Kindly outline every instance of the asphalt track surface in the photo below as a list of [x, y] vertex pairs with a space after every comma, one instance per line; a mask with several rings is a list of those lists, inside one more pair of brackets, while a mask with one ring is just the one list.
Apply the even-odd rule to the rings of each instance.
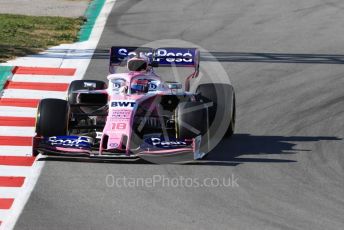
[[[344, 33], [344, 1], [332, 0], [289, 0], [193, 1], [189, 0], [163, 1], [118, 0], [115, 5], [99, 43], [98, 50], [108, 49], [112, 45], [143, 45], [149, 42], [162, 39], [181, 39], [197, 44], [221, 57], [221, 64], [229, 75], [236, 90], [237, 102], [237, 124], [236, 135], [230, 140], [225, 139], [210, 153], [206, 161], [185, 165], [161, 165], [134, 163], [95, 163], [48, 159], [38, 182], [17, 224], [15, 229], [313, 229], [344, 229], [343, 141], [344, 93], [343, 37]], [[226, 178], [232, 175], [237, 179], [238, 187], [196, 188], [146, 187], [126, 188], [106, 185], [106, 175], [117, 177], [152, 177], [158, 175], [170, 178]], [[104, 79], [107, 73], [107, 61], [104, 56], [95, 54], [85, 78]]]

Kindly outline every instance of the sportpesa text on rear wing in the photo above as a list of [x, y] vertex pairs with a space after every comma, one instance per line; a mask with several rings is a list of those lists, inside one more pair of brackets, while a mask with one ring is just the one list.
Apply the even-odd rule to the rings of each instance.
[[199, 63], [199, 52], [197, 48], [191, 48], [169, 47], [164, 47], [155, 49], [147, 47], [129, 47], [113, 46], [110, 50], [110, 66], [119, 66], [126, 63], [127, 58], [136, 55], [144, 55], [150, 58], [151, 62], [156, 61], [160, 66], [165, 67], [177, 66], [175, 67], [198, 67]]
[[194, 68], [194, 72], [186, 78], [185, 86], [187, 90], [189, 87], [189, 83], [190, 79], [198, 76], [199, 71], [200, 53], [197, 48], [168, 47], [163, 47], [155, 49], [148, 47], [131, 47], [113, 46], [110, 50], [110, 57], [109, 70], [110, 74], [115, 73], [115, 67], [118, 66], [125, 65], [129, 57], [135, 56], [139, 56], [143, 55], [149, 58], [151, 63], [156, 63], [160, 67], [189, 67]]

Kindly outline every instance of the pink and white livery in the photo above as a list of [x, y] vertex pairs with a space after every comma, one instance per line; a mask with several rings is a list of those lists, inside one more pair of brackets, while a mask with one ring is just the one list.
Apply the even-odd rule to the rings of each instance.
[[[190, 80], [197, 77], [199, 72], [200, 52], [195, 48], [183, 48], [167, 47], [155, 49], [146, 47], [111, 47], [108, 83], [97, 80], [77, 80], [70, 83], [67, 100], [53, 99], [44, 99], [39, 103], [36, 124], [36, 135], [33, 139], [33, 154], [51, 154], [65, 156], [78, 156], [112, 158], [125, 158], [140, 157], [146, 159], [152, 157], [179, 157], [192, 156], [192, 159], [199, 159], [204, 156], [213, 132], [217, 129], [217, 120], [222, 119], [229, 120], [226, 124], [228, 128], [226, 134], [230, 136], [234, 133], [235, 117], [235, 97], [232, 85], [214, 84], [203, 84], [198, 86], [196, 93], [189, 92]], [[171, 81], [165, 81], [153, 71], [155, 67], [189, 67], [193, 69], [192, 73], [186, 77], [183, 90], [182, 83]], [[121, 66], [127, 68], [124, 73], [117, 73]], [[227, 102], [223, 103], [223, 97], [228, 98]]]

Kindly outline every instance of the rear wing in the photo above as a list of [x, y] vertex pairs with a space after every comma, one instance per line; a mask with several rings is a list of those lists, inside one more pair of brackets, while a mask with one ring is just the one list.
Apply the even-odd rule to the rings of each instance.
[[113, 73], [114, 68], [112, 67], [120, 66], [124, 66], [129, 58], [134, 55], [138, 55], [143, 54], [151, 59], [149, 60], [152, 61], [152, 60], [154, 49], [147, 47], [128, 47], [112, 46], [110, 50], [110, 62], [109, 64], [110, 68], [108, 72]]
[[200, 53], [197, 48], [168, 47], [163, 47], [154, 49], [149, 47], [131, 47], [113, 46], [110, 50], [110, 56], [109, 71], [111, 74], [116, 72], [115, 69], [118, 66], [122, 66], [126, 65], [128, 58], [135, 55], [139, 56], [143, 55], [149, 58], [151, 63], [155, 63], [158, 67], [187, 67], [194, 68], [194, 72], [186, 78], [185, 85], [186, 89], [189, 90], [189, 82], [191, 78], [197, 78], [199, 71]]
[[199, 50], [196, 48], [190, 48], [168, 47], [164, 47], [155, 49], [147, 47], [127, 47], [113, 46], [110, 50], [110, 66], [120, 66], [126, 63], [127, 59], [133, 55], [138, 55], [142, 54], [150, 58], [151, 62], [155, 61], [162, 67], [169, 67], [173, 66], [178, 67], [198, 67], [200, 58], [199, 57]]

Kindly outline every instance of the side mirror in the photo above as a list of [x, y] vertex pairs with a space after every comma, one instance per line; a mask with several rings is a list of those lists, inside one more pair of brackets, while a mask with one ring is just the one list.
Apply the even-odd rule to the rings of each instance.
[[167, 87], [170, 89], [182, 89], [182, 84], [177, 82], [165, 82], [167, 83]]

